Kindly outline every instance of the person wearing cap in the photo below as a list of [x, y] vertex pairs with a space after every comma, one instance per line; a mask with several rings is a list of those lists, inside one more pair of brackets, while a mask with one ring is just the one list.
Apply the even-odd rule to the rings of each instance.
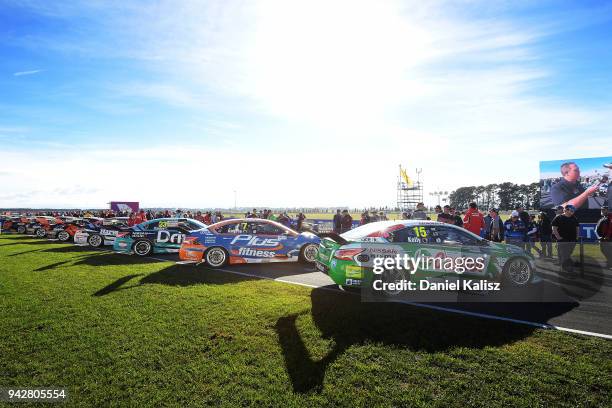
[[525, 239], [526, 227], [520, 218], [518, 211], [514, 210], [511, 214], [510, 218], [504, 222], [504, 234], [506, 243], [509, 244], [515, 245], [525, 250]]
[[571, 205], [576, 209], [585, 208], [588, 204], [588, 198], [599, 191], [600, 182], [597, 182], [585, 189], [580, 182], [580, 170], [578, 166], [575, 162], [565, 162], [560, 167], [562, 177], [559, 181], [551, 186], [550, 194], [554, 205], [562, 205], [564, 206]]
[[579, 234], [579, 224], [574, 214], [576, 209], [573, 205], [569, 204], [564, 207], [564, 214], [556, 217], [555, 218], [552, 223], [552, 231], [557, 240], [557, 250], [561, 267], [563, 272], [568, 273], [573, 272], [573, 262], [571, 258], [571, 255], [576, 245]]
[[600, 243], [600, 249], [602, 253], [606, 259], [606, 267], [612, 270], [612, 213], [609, 213], [607, 205], [601, 208], [601, 212], [602, 218], [598, 222], [595, 229], [596, 235]]
[[495, 208], [491, 208], [486, 218], [486, 231], [485, 238], [491, 241], [496, 242], [502, 242], [504, 239], [504, 224], [499, 216], [499, 211]]

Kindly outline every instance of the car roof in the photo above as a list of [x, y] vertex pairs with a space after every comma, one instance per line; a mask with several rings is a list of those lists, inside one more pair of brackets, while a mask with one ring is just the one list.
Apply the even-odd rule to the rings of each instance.
[[428, 225], [433, 226], [441, 226], [458, 229], [480, 238], [480, 237], [461, 227], [451, 224], [429, 220], [418, 220], [411, 219], [407, 220], [379, 221], [366, 224], [341, 234], [342, 237], [350, 241], [351, 240], [362, 238], [368, 236], [377, 232], [381, 232], [389, 230], [397, 229], [397, 227], [405, 227], [424, 226]]

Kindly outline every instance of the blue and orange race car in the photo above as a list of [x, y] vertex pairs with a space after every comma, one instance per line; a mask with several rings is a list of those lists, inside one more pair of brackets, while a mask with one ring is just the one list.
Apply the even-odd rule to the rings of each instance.
[[249, 218], [251, 219], [232, 219], [219, 222], [188, 234], [181, 245], [179, 256], [182, 261], [205, 262], [209, 267], [218, 268], [228, 264], [298, 261], [312, 263], [316, 260], [320, 238], [315, 234], [308, 232], [299, 233], [277, 222], [265, 219]]
[[178, 252], [184, 239], [189, 232], [200, 229], [205, 228], [206, 225], [196, 220], [184, 218], [161, 218], [144, 222], [134, 226], [126, 231], [119, 232], [113, 243], [113, 247], [114, 251], [124, 253], [133, 253], [139, 256], [147, 256], [153, 253], [174, 253]]

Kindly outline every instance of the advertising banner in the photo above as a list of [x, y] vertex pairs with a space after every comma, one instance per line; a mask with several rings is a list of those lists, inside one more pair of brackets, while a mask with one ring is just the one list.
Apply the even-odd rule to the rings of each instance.
[[575, 206], [577, 210], [598, 210], [604, 205], [609, 205], [612, 191], [608, 188], [612, 174], [612, 156], [606, 157], [573, 159], [540, 162], [540, 178], [541, 198], [540, 203], [542, 209], [551, 209], [557, 206], [571, 204]]
[[119, 212], [127, 211], [128, 212], [138, 212], [139, 210], [139, 202], [131, 202], [115, 201], [111, 201], [110, 204], [110, 208], [112, 211]]

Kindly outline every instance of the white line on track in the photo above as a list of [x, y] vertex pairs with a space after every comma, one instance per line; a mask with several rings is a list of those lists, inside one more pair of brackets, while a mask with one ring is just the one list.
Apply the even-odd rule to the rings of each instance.
[[[526, 325], [543, 329], [550, 329], [602, 338], [612, 340], [612, 335], [574, 329], [548, 324], [515, 319], [482, 313], [474, 312], [439, 306], [407, 301], [399, 300], [395, 302], [429, 309], [441, 311], [494, 320], [504, 321], [513, 323]], [[360, 293], [344, 291], [334, 287], [325, 287], [292, 281], [280, 278], [273, 278], [244, 272], [240, 272], [227, 269], [218, 269], [216, 270], [238, 275], [290, 284], [300, 286], [325, 290], [357, 296]], [[159, 258], [149, 257], [147, 258], [165, 262], [174, 262], [169, 260]]]

